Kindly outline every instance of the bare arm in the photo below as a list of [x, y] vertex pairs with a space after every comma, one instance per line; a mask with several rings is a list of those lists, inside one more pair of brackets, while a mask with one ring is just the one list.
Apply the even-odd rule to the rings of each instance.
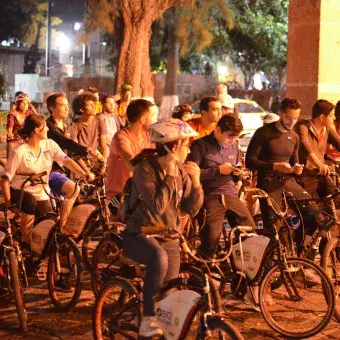
[[100, 149], [104, 159], [107, 160], [108, 156], [109, 156], [109, 152], [107, 144], [107, 136], [105, 135], [101, 135], [100, 138], [99, 142], [100, 146]]
[[[75, 161], [70, 158], [67, 158], [64, 162], [64, 164], [70, 171], [74, 173], [79, 177], [86, 177], [86, 176], [90, 171], [88, 172], [84, 171]], [[86, 165], [85, 167], [87, 168]]]

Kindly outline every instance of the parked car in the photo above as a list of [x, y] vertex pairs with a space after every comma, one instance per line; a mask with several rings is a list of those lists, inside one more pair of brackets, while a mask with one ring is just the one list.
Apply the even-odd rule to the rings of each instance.
[[[244, 99], [235, 98], [234, 101], [237, 111], [238, 112], [244, 128], [243, 135], [246, 135], [242, 138], [240, 138], [240, 146], [243, 151], [247, 151], [246, 150], [251, 138], [257, 129], [263, 125], [263, 118], [266, 114], [266, 111], [259, 105], [255, 101]], [[192, 107], [197, 116], [199, 113], [199, 101], [193, 103]]]

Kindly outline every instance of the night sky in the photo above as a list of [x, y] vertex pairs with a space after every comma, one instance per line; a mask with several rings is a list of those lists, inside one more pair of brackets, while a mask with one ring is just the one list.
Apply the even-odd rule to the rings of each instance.
[[[85, 5], [85, 1], [83, 0], [53, 0], [53, 9], [52, 11], [53, 15], [58, 17], [63, 20], [63, 24], [68, 24], [83, 20], [84, 16]], [[57, 29], [59, 29], [64, 25], [60, 25]]]

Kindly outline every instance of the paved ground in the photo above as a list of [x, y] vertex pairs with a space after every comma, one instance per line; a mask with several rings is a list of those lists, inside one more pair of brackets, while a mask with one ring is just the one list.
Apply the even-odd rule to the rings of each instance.
[[[5, 299], [0, 302], [0, 340], [28, 339], [41, 340], [63, 339], [61, 340], [78, 339], [92, 339], [91, 320], [92, 310], [94, 298], [90, 286], [89, 275], [85, 275], [85, 286], [78, 305], [70, 312], [66, 313], [56, 313], [51, 306], [47, 291], [46, 284], [36, 280], [30, 283], [34, 286], [26, 290], [25, 297], [29, 321], [29, 333], [21, 336], [17, 329], [17, 324], [15, 311], [11, 299]], [[242, 333], [246, 339], [262, 340], [263, 339], [283, 339], [268, 327], [261, 314], [254, 311], [247, 305], [239, 301], [227, 301], [226, 310], [232, 322]], [[312, 339], [340, 339], [339, 324], [333, 320], [322, 333]]]

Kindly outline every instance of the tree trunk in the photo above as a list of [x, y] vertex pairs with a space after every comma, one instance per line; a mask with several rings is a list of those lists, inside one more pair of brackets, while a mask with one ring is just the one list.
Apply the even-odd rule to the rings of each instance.
[[118, 63], [117, 74], [117, 90], [123, 83], [128, 83], [132, 85], [132, 96], [137, 97], [144, 96], [153, 97], [153, 87], [151, 79], [149, 52], [149, 45], [151, 34], [151, 25], [156, 20], [169, 8], [176, 5], [180, 6], [184, 6], [184, 1], [180, 0], [119, 0], [119, 5], [124, 22], [124, 38]]
[[143, 98], [153, 98], [154, 92], [154, 86], [152, 82], [152, 78], [150, 62], [150, 55], [149, 51], [151, 35], [152, 33], [151, 28], [151, 24], [149, 30], [147, 33], [145, 42], [146, 41], [143, 51], [142, 62], [141, 83], [141, 94]]
[[145, 46], [146, 40], [148, 36], [148, 32], [143, 22], [135, 23], [132, 20], [128, 22], [125, 21], [124, 39], [119, 59], [117, 71], [117, 84], [118, 88], [125, 83], [132, 85], [132, 97], [141, 97], [141, 79], [143, 50]]
[[167, 69], [166, 79], [165, 84], [164, 91], [160, 108], [160, 118], [167, 118], [171, 116], [171, 112], [174, 107], [179, 104], [179, 100], [177, 88], [177, 73], [179, 65], [179, 41], [176, 32], [176, 27], [172, 27], [169, 31], [168, 46]]

